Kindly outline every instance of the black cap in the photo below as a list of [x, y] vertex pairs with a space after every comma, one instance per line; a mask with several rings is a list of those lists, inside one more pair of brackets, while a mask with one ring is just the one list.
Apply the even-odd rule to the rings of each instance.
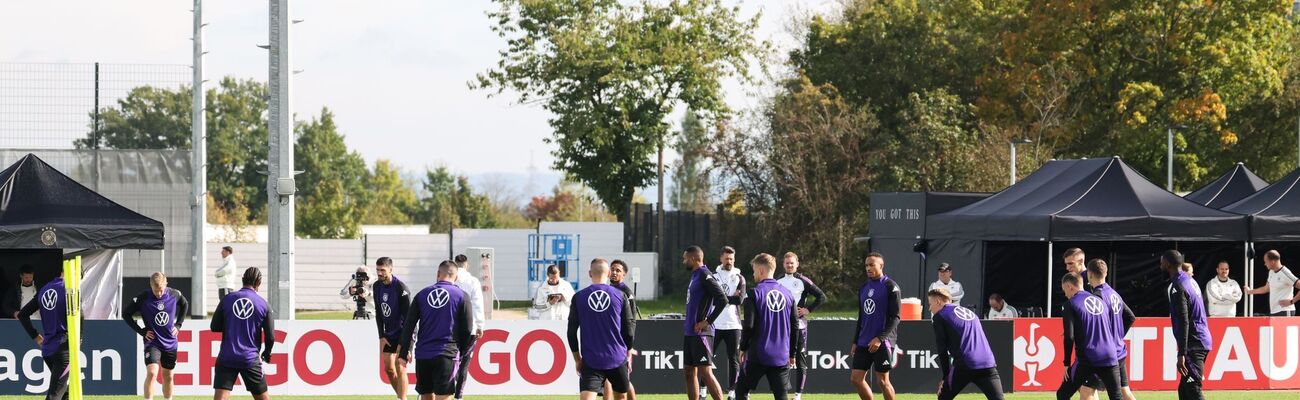
[[938, 271], [951, 271], [951, 268], [949, 264], [945, 262], [946, 263], [940, 263], [938, 269]]

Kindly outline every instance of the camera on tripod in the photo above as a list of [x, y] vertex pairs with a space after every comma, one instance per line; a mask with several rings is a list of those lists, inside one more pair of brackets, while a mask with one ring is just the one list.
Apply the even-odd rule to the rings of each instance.
[[372, 319], [373, 316], [371, 312], [366, 306], [369, 294], [368, 283], [370, 278], [365, 267], [360, 267], [352, 275], [345, 290], [346, 295], [351, 297], [351, 299], [356, 305], [356, 309], [353, 316], [353, 320], [367, 319]]

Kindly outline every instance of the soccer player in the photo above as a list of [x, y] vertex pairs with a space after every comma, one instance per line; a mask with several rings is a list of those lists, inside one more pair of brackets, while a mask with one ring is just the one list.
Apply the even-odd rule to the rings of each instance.
[[940, 368], [943, 374], [939, 385], [938, 400], [953, 400], [970, 383], [974, 383], [989, 400], [1000, 400], [1004, 398], [1000, 378], [996, 368], [996, 361], [987, 340], [977, 314], [970, 310], [952, 303], [951, 296], [946, 288], [935, 288], [928, 291], [927, 296], [931, 312]]
[[639, 316], [639, 312], [635, 300], [635, 295], [632, 288], [626, 282], [626, 275], [629, 269], [625, 261], [617, 259], [610, 262], [610, 285], [622, 291], [630, 303], [633, 310], [634, 316]]
[[438, 268], [438, 282], [421, 290], [413, 299], [400, 339], [398, 351], [398, 363], [409, 363], [413, 337], [418, 333], [415, 355], [417, 379], [416, 390], [422, 400], [449, 400], [455, 394], [457, 365], [469, 349], [467, 345], [473, 330], [472, 308], [463, 291], [454, 284], [458, 268], [452, 260], [441, 262]]
[[[267, 386], [261, 366], [263, 362], [269, 362], [274, 342], [274, 320], [268, 303], [256, 292], [263, 282], [263, 273], [254, 266], [245, 270], [242, 276], [242, 289], [228, 294], [220, 300], [210, 324], [211, 331], [223, 334], [219, 354], [214, 367], [214, 400], [227, 400], [237, 378], [242, 377], [245, 387], [256, 400], [268, 400]], [[258, 355], [259, 345], [261, 349], [260, 361]]]
[[683, 252], [683, 264], [693, 272], [688, 284], [684, 326], [684, 373], [687, 399], [699, 399], [700, 379], [704, 381], [708, 391], [713, 400], [722, 400], [722, 395], [720, 387], [712, 372], [712, 352], [709, 346], [709, 340], [713, 333], [713, 323], [718, 319], [726, 304], [726, 297], [716, 280], [704, 263], [704, 251], [698, 246], [691, 246]]
[[[22, 307], [16, 316], [28, 334], [40, 347], [43, 360], [52, 377], [46, 396], [47, 400], [68, 399], [69, 358], [66, 298], [66, 290], [62, 276], [62, 271], [60, 267], [58, 276], [40, 288], [35, 297]], [[39, 311], [44, 334], [38, 334], [31, 322], [31, 316]]]
[[[1077, 275], [1084, 280], [1082, 289], [1089, 292], [1093, 289], [1086, 279], [1087, 273], [1086, 255], [1082, 249], [1077, 247], [1068, 249], [1063, 253], [1063, 260], [1067, 273], [1072, 273]], [[1079, 390], [1080, 396], [1080, 400], [1097, 400], [1100, 396], [1096, 393], [1104, 388], [1100, 380], [1095, 377], [1087, 377], [1083, 383]], [[1066, 299], [1068, 303], [1069, 298], [1067, 295]]]
[[[1111, 325], [1110, 307], [1106, 300], [1083, 289], [1083, 279], [1074, 273], [1068, 273], [1062, 279], [1061, 287], [1069, 299], [1064, 305], [1062, 313], [1064, 340], [1063, 345], [1064, 353], [1063, 362], [1067, 369], [1066, 377], [1057, 391], [1057, 400], [1068, 400], [1079, 390], [1088, 378], [1096, 375], [1107, 391], [1110, 400], [1120, 400], [1118, 361], [1116, 348], [1118, 344]], [[1072, 353], [1078, 349], [1078, 360], [1072, 364]]]
[[[630, 306], [633, 320], [637, 320], [640, 314], [635, 301], [635, 295], [631, 287], [627, 285], [625, 281], [626, 275], [629, 269], [626, 263], [618, 258], [610, 262], [610, 285], [623, 293]], [[611, 386], [608, 381], [605, 384], [603, 399], [608, 400], [614, 399], [614, 393]], [[628, 396], [635, 396], [635, 389], [630, 380], [627, 389]], [[629, 354], [633, 357], [637, 355], [637, 351], [631, 348], [629, 343]], [[631, 374], [631, 361], [629, 364], [629, 375]]]
[[[122, 317], [133, 330], [143, 337], [144, 347], [144, 362], [146, 366], [146, 375], [142, 384], [145, 400], [152, 400], [155, 377], [161, 373], [163, 398], [171, 400], [173, 391], [173, 371], [176, 365], [178, 344], [176, 336], [188, 312], [189, 306], [188, 302], [181, 292], [167, 286], [167, 277], [161, 272], [154, 272], [150, 278], [150, 288], [138, 294], [122, 313]], [[134, 317], [138, 313], [144, 322], [144, 326], [139, 326]]]
[[746, 282], [740, 270], [734, 266], [735, 260], [735, 249], [729, 246], [724, 246], [720, 258], [720, 263], [713, 275], [727, 297], [727, 304], [715, 324], [715, 337], [713, 343], [714, 349], [726, 349], [726, 358], [728, 366], [727, 386], [728, 398], [735, 398], [735, 387], [739, 373], [739, 340], [741, 332], [741, 322], [738, 308], [745, 297]]
[[473, 330], [468, 342], [465, 346], [464, 358], [458, 365], [455, 399], [459, 400], [463, 398], [464, 385], [468, 376], [468, 368], [472, 359], [477, 338], [481, 337], [485, 318], [484, 313], [482, 283], [467, 270], [466, 271], [468, 258], [463, 254], [457, 254], [454, 259], [457, 269], [455, 284], [466, 294], [466, 301], [470, 302]]
[[400, 335], [404, 328], [410, 304], [410, 295], [408, 287], [393, 274], [393, 260], [388, 257], [379, 257], [376, 262], [377, 279], [372, 288], [377, 315], [376, 322], [378, 330], [382, 367], [398, 399], [406, 399], [409, 386], [406, 363], [396, 362], [397, 348], [400, 342]]
[[1111, 318], [1110, 323], [1116, 339], [1117, 361], [1117, 366], [1119, 374], [1119, 384], [1124, 400], [1134, 400], [1135, 398], [1130, 388], [1126, 364], [1128, 351], [1124, 338], [1136, 319], [1134, 314], [1119, 294], [1105, 282], [1108, 274], [1108, 265], [1104, 260], [1094, 259], [1088, 262], [1088, 279], [1093, 289], [1092, 293], [1104, 299], [1110, 307], [1108, 311]]
[[743, 380], [739, 384], [736, 400], [748, 400], [749, 394], [765, 376], [776, 400], [785, 400], [787, 370], [796, 363], [793, 357], [799, 346], [798, 316], [794, 311], [793, 293], [772, 279], [775, 266], [775, 258], [762, 252], [751, 261], [755, 285], [743, 302], [744, 313], [743, 328], [739, 346], [741, 351], [736, 360], [746, 369]]
[[1178, 269], [1184, 261], [1182, 254], [1175, 250], [1166, 250], [1160, 258], [1160, 269], [1170, 277], [1170, 284], [1167, 291], [1169, 300], [1172, 328], [1177, 346], [1177, 369], [1179, 373], [1178, 397], [1180, 400], [1203, 399], [1202, 388], [1204, 363], [1209, 351], [1213, 348], [1213, 340], [1209, 332], [1203, 299], [1196, 282]]
[[885, 263], [881, 253], [872, 252], [865, 258], [865, 268], [868, 279], [859, 290], [858, 305], [859, 309], [854, 342], [849, 352], [853, 358], [852, 365], [851, 382], [862, 400], [872, 400], [873, 394], [867, 382], [867, 372], [873, 370], [886, 400], [895, 400], [895, 391], [889, 379], [889, 372], [896, 363], [895, 343], [900, 319], [901, 290], [898, 285], [883, 273]]
[[616, 399], [636, 399], [629, 391], [630, 384], [629, 363], [632, 357], [630, 347], [634, 339], [635, 325], [630, 304], [619, 290], [607, 284], [609, 276], [609, 264], [605, 259], [597, 258], [592, 260], [589, 271], [591, 284], [575, 294], [568, 321], [567, 338], [580, 377], [579, 382], [580, 400], [593, 400], [603, 392], [604, 386], [608, 383]]
[[808, 365], [807, 345], [808, 335], [807, 315], [815, 310], [825, 300], [825, 294], [809, 278], [797, 272], [800, 266], [797, 254], [790, 252], [786, 252], [783, 260], [785, 275], [778, 282], [792, 293], [797, 302], [797, 314], [801, 332], [799, 336], [801, 341], [796, 357], [796, 366], [791, 382], [795, 400], [801, 399], [801, 394], [806, 384], [806, 376]]

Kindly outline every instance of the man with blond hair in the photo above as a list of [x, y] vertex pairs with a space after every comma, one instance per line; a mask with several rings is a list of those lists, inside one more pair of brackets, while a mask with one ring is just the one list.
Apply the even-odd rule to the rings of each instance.
[[[131, 329], [143, 337], [144, 351], [143, 360], [146, 366], [146, 373], [142, 384], [144, 399], [149, 400], [153, 398], [153, 384], [156, 377], [161, 376], [163, 399], [171, 400], [173, 392], [173, 371], [176, 365], [178, 344], [177, 333], [188, 313], [189, 303], [181, 292], [167, 286], [167, 277], [161, 272], [154, 272], [150, 278], [150, 288], [135, 296], [130, 304], [122, 311], [122, 317]], [[134, 318], [137, 313], [145, 323], [141, 327]]]

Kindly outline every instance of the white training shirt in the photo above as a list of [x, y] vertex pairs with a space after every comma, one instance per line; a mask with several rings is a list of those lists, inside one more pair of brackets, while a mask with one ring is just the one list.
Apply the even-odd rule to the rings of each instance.
[[[558, 284], [554, 285], [544, 282], [537, 289], [533, 304], [537, 319], [540, 320], [567, 320], [572, 299], [575, 293], [570, 283], [566, 280], [561, 279]], [[548, 300], [548, 296], [553, 294], [562, 295], [562, 300], [553, 305], [549, 304]]]
[[[718, 265], [713, 275], [715, 279], [721, 287], [724, 294], [728, 297], [735, 296], [735, 292], [743, 286], [745, 281], [739, 268], [733, 266], [729, 271]], [[723, 311], [713, 324], [716, 330], [738, 330], [742, 329], [740, 318], [739, 309], [736, 305], [727, 304]]]
[[1287, 311], [1295, 311], [1295, 305], [1283, 306], [1278, 304], [1279, 301], [1292, 299], [1294, 295], [1294, 286], [1297, 279], [1295, 275], [1285, 266], [1281, 266], [1277, 272], [1270, 271], [1268, 277], [1268, 282], [1270, 291], [1269, 302], [1271, 314]]
[[238, 270], [238, 265], [232, 253], [231, 255], [223, 257], [223, 263], [215, 272], [216, 279], [215, 284], [218, 289], [228, 289], [232, 291], [237, 290], [241, 287], [239, 282], [242, 278], [243, 271]]
[[463, 290], [471, 303], [474, 332], [482, 331], [485, 319], [482, 286], [479, 280], [466, 270], [463, 269], [458, 272], [457, 277], [456, 286]]
[[962, 285], [954, 279], [950, 279], [949, 283], [945, 284], [940, 280], [935, 281], [929, 288], [928, 290], [932, 290], [941, 287], [947, 289], [951, 296], [953, 304], [959, 305], [964, 295], [964, 291]]
[[986, 319], [994, 320], [997, 319], [1011, 319], [1018, 318], [1018, 311], [1012, 306], [1004, 302], [1003, 307], [1001, 311], [995, 310], [990, 307]]
[[1236, 305], [1242, 298], [1242, 286], [1236, 281], [1230, 278], [1225, 281], [1220, 281], [1217, 275], [1206, 283], [1204, 292], [1208, 306], [1208, 315], [1212, 317], [1231, 317], [1236, 316]]
[[[21, 309], [23, 307], [33, 299], [35, 298], [38, 288], [34, 283], [30, 286], [23, 286], [19, 285], [20, 289], [20, 302], [18, 307]], [[32, 314], [31, 319], [33, 320], [39, 320], [40, 312]]]

